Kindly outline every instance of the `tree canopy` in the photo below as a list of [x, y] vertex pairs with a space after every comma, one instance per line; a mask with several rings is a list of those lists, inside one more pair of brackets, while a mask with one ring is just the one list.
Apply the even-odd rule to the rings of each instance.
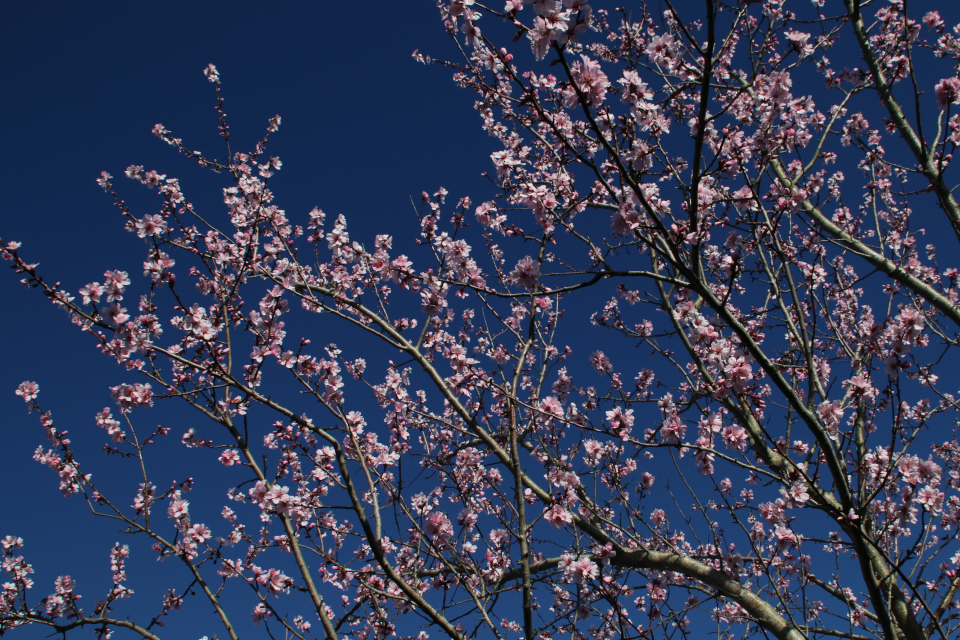
[[[99, 180], [145, 257], [69, 291], [31, 262], [41, 250], [0, 238], [0, 255], [128, 373], [129, 382], [111, 388], [114, 405], [91, 417], [101, 433], [62, 424], [39, 380], [22, 382], [16, 392], [39, 417], [48, 441], [33, 457], [56, 472], [63, 492], [123, 531], [109, 557], [113, 586], [91, 604], [66, 574], [51, 585], [33, 584], [30, 551], [15, 533], [4, 538], [0, 633], [35, 624], [63, 634], [84, 627], [153, 639], [187, 602], [203, 602], [200, 632], [237, 639], [251, 634], [248, 618], [269, 638], [676, 638], [689, 636], [922, 640], [958, 637], [960, 446], [957, 441], [958, 255], [960, 212], [949, 164], [960, 137], [960, 29], [901, 0], [647, 2], [622, 10], [576, 0], [507, 0], [505, 7], [457, 0], [439, 2], [441, 18], [461, 56], [450, 61], [415, 52], [418, 61], [449, 68], [457, 85], [474, 93], [483, 128], [496, 142], [486, 195], [422, 192], [402, 238], [367, 229], [362, 211], [330, 216], [321, 209], [285, 212], [269, 185], [283, 165], [267, 144], [282, 124], [277, 115], [252, 149], [235, 149], [223, 98], [230, 86], [212, 63], [204, 72], [216, 96], [223, 149], [202, 152], [159, 123], [152, 132], [186, 159], [210, 170], [221, 207], [198, 207], [176, 178], [133, 164], [124, 176], [155, 194], [156, 210], [144, 215], [123, 196], [130, 187], [104, 171]], [[129, 613], [139, 575], [127, 575], [128, 557], [149, 553], [186, 575], [140, 618]], [[160, 400], [181, 405], [189, 420], [152, 426], [146, 410]], [[71, 439], [105, 438], [106, 459], [79, 458]], [[98, 481], [100, 467], [126, 468], [132, 484]], [[183, 477], [168, 467], [187, 447], [194, 473]]]

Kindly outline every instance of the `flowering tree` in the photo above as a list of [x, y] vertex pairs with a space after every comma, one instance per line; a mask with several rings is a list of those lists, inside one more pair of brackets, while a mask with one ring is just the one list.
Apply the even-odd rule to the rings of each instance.
[[[286, 213], [275, 205], [268, 180], [282, 165], [261, 142], [246, 153], [232, 151], [216, 68], [204, 72], [216, 89], [226, 161], [193, 150], [160, 124], [153, 132], [188, 158], [233, 180], [223, 193], [226, 215], [197, 210], [175, 179], [131, 165], [125, 176], [158, 192], [159, 213], [137, 216], [104, 173], [99, 180], [147, 251], [140, 291], [127, 271], [111, 271], [73, 293], [43, 278], [16, 242], [0, 241], [3, 257], [130, 373], [131, 381], [111, 389], [115, 405], [92, 417], [106, 431], [108, 462], [135, 468], [140, 486], [101, 486], [29, 381], [15, 391], [39, 416], [50, 443], [34, 457], [58, 473], [63, 494], [85, 498], [95, 515], [116, 519], [130, 538], [109, 554], [114, 586], [94, 606], [81, 606], [74, 579], [62, 575], [51, 588], [32, 584], [29, 551], [15, 534], [4, 538], [0, 631], [40, 624], [60, 633], [88, 626], [107, 637], [114, 629], [152, 639], [190, 596], [206, 600], [219, 634], [235, 639], [247, 633], [237, 611], [274, 637], [627, 638], [724, 636], [920, 639], [959, 637], [960, 450], [951, 364], [959, 342], [958, 272], [923, 235], [960, 241], [960, 210], [947, 168], [960, 136], [960, 25], [949, 30], [936, 10], [914, 18], [904, 2], [846, 0], [658, 3], [612, 12], [577, 0], [508, 0], [502, 9], [457, 0], [439, 3], [445, 26], [462, 48], [462, 62], [446, 62], [458, 84], [475, 92], [484, 129], [499, 141], [489, 201], [449, 200], [444, 189], [420, 199], [418, 238], [377, 237], [370, 247], [350, 238], [347, 218]], [[191, 586], [170, 591], [142, 621], [128, 616], [126, 560], [136, 549], [180, 565]], [[215, 490], [210, 470], [194, 478], [169, 478], [149, 453], [174, 436], [219, 468], [232, 487], [216, 512], [190, 510], [191, 496]], [[160, 397], [188, 405], [206, 421], [185, 433], [141, 426], [140, 411]]]

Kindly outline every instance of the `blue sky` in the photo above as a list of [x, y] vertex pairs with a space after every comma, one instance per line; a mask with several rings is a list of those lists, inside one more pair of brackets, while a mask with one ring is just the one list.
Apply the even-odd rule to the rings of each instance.
[[[0, 10], [5, 147], [0, 174], [6, 196], [0, 208], [0, 236], [23, 243], [22, 254], [72, 291], [118, 267], [138, 278], [144, 248], [123, 229], [118, 211], [94, 181], [104, 169], [117, 177], [116, 187], [135, 203], [153, 206], [141, 187], [121, 177], [125, 167], [136, 163], [179, 178], [191, 199], [219, 198], [210, 176], [183, 159], [149, 132], [160, 122], [191, 146], [221, 156], [213, 88], [200, 73], [209, 62], [219, 67], [236, 147], [248, 147], [263, 134], [268, 118], [279, 113], [284, 121], [269, 150], [285, 163], [271, 184], [287, 214], [303, 223], [312, 207], [349, 215], [358, 233], [401, 233], [417, 222], [409, 200], [443, 185], [455, 195], [481, 191], [494, 142], [481, 131], [469, 93], [454, 86], [446, 69], [419, 65], [410, 55], [416, 49], [440, 57], [457, 55], [431, 1], [361, 3], [216, 1], [147, 3], [113, 2], [80, 3], [42, 1], [4, 4]], [[72, 431], [81, 457], [99, 465], [103, 440], [93, 424], [93, 413], [111, 404], [108, 387], [130, 380], [35, 291], [25, 289], [7, 269], [0, 279], [0, 330], [5, 337], [0, 376], [0, 487], [0, 535], [16, 534], [26, 539], [25, 556], [35, 564], [38, 597], [50, 591], [54, 575], [65, 572], [82, 579], [80, 590], [96, 598], [109, 580], [107, 553], [118, 536], [115, 524], [90, 518], [82, 501], [61, 499], [53, 473], [30, 459], [43, 440], [38, 420], [12, 392], [23, 379], [39, 381], [44, 408], [52, 411], [59, 428]], [[144, 419], [183, 421], [183, 413], [161, 411]], [[155, 571], [153, 561], [141, 554], [142, 570]], [[38, 630], [21, 630], [17, 637], [44, 637]]]

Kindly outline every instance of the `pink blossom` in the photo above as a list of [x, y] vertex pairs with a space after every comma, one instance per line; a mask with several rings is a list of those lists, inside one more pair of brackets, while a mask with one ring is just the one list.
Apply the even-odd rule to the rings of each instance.
[[797, 534], [787, 527], [781, 524], [776, 527], [774, 534], [777, 548], [782, 551], [791, 548], [799, 549], [800, 542], [800, 538]]
[[240, 459], [239, 452], [234, 449], [228, 449], [223, 452], [219, 457], [219, 461], [225, 466], [229, 467], [240, 463]]
[[[523, 194], [522, 203], [533, 211], [537, 223], [543, 227], [545, 231], [551, 231], [554, 227], [552, 213], [558, 204], [555, 192], [545, 185], [537, 185], [524, 187]], [[539, 275], [539, 265], [537, 265], [537, 275]]]
[[788, 493], [789, 497], [794, 503], [802, 505], [809, 500], [809, 495], [807, 486], [801, 482], [797, 482], [792, 485]]
[[528, 29], [526, 35], [531, 45], [531, 49], [537, 61], [543, 60], [550, 48], [551, 40], [551, 31], [546, 20], [541, 16], [537, 15], [534, 19], [534, 28]]
[[601, 351], [595, 351], [590, 358], [590, 364], [596, 369], [598, 373], [609, 373], [613, 371], [613, 366], [608, 357]]
[[280, 505], [286, 502], [291, 497], [289, 494], [290, 488], [287, 486], [282, 486], [275, 484], [269, 488], [263, 499], [276, 505]]
[[625, 411], [620, 407], [616, 407], [606, 412], [606, 417], [612, 431], [618, 436], [623, 438], [630, 434], [634, 423], [633, 410], [629, 409]]
[[659, 574], [654, 574], [650, 579], [647, 585], [647, 588], [651, 601], [656, 602], [664, 601], [667, 597], [667, 592], [665, 588], [665, 581], [663, 576]]
[[843, 386], [847, 389], [849, 395], [855, 398], [860, 397], [871, 400], [876, 397], [876, 390], [869, 378], [863, 375], [857, 375], [843, 382]]
[[573, 522], [573, 517], [571, 513], [561, 505], [556, 504], [544, 511], [544, 517], [549, 523], [558, 528], [562, 528], [566, 524]]
[[[585, 96], [588, 105], [597, 106], [603, 102], [606, 91], [610, 86], [609, 79], [602, 70], [598, 62], [582, 54], [580, 62], [574, 62], [572, 66], [572, 75], [581, 91]], [[573, 107], [579, 102], [576, 93], [571, 90], [566, 99], [567, 107]]]
[[202, 543], [211, 538], [211, 531], [206, 525], [200, 524], [196, 524], [189, 527], [186, 532], [186, 535], [192, 538], [196, 543]]
[[63, 595], [70, 594], [75, 589], [76, 583], [69, 575], [64, 575], [58, 577], [55, 581], [55, 588], [57, 593]]
[[849, 615], [851, 624], [856, 627], [865, 627], [867, 622], [867, 611], [862, 605], [856, 605], [851, 611]]
[[105, 291], [105, 288], [97, 282], [93, 282], [84, 286], [79, 290], [84, 304], [98, 304], [102, 295]]
[[208, 81], [215, 84], [219, 84], [220, 82], [219, 74], [215, 66], [211, 63], [205, 68], [203, 72]]
[[734, 357], [724, 366], [724, 371], [734, 390], [741, 391], [745, 389], [747, 383], [752, 377], [752, 368], [744, 357]]
[[438, 542], [444, 542], [453, 537], [453, 530], [452, 525], [448, 516], [442, 512], [438, 511], [433, 511], [427, 517], [425, 521], [425, 531]]
[[98, 426], [105, 429], [115, 443], [121, 442], [125, 436], [124, 432], [120, 427], [120, 422], [114, 419], [108, 408], [105, 408], [95, 416], [95, 420]]
[[159, 215], [146, 215], [135, 223], [138, 237], [143, 238], [161, 235], [167, 231], [166, 221]]
[[168, 516], [172, 519], [179, 521], [186, 521], [188, 517], [189, 502], [182, 499], [179, 492], [177, 492], [171, 501], [168, 507]]
[[587, 556], [583, 556], [577, 557], [571, 554], [563, 554], [559, 567], [564, 571], [565, 578], [569, 581], [579, 584], [598, 577], [599, 575], [599, 567]]
[[478, 47], [482, 42], [481, 35], [481, 31], [474, 21], [468, 20], [461, 26], [461, 30], [465, 35], [467, 43], [474, 47]]
[[899, 332], [905, 342], [916, 344], [925, 326], [925, 321], [919, 310], [912, 306], [904, 307], [897, 317]]
[[918, 457], [910, 454], [902, 456], [897, 464], [904, 480], [911, 485], [916, 485], [920, 480], [920, 461]]
[[757, 80], [758, 85], [763, 93], [772, 101], [777, 104], [784, 104], [792, 98], [789, 90], [792, 86], [792, 79], [789, 73], [785, 71], [776, 71], [760, 77]]
[[618, 80], [618, 84], [622, 85], [622, 98], [623, 102], [628, 102], [635, 106], [644, 105], [654, 97], [654, 92], [649, 89], [647, 85], [636, 71], [631, 69], [624, 70], [622, 78]]
[[794, 31], [790, 30], [785, 34], [788, 40], [795, 50], [799, 52], [801, 57], [805, 57], [811, 55], [815, 50], [814, 46], [807, 43], [812, 34]]
[[362, 434], [364, 426], [366, 425], [366, 421], [361, 413], [357, 411], [349, 411], [346, 416], [346, 420], [348, 425], [355, 434]]
[[39, 388], [38, 383], [30, 381], [25, 381], [20, 383], [15, 393], [17, 395], [21, 397], [25, 402], [29, 402], [38, 398]]
[[450, 0], [450, 4], [448, 10], [448, 12], [451, 17], [458, 17], [464, 15], [472, 15], [473, 11], [470, 7], [473, 5], [475, 0]]
[[661, 438], [664, 443], [677, 443], [685, 436], [686, 430], [686, 426], [680, 418], [676, 416], [669, 416], [664, 422], [661, 428]]
[[835, 402], [825, 401], [817, 407], [817, 413], [823, 422], [827, 432], [833, 435], [837, 434], [837, 427], [843, 415], [843, 408], [841, 402]]
[[[497, 207], [495, 201], [487, 201], [477, 207], [475, 213], [476, 218], [479, 223], [499, 232], [502, 228], [502, 224], [506, 221], [506, 216], [498, 213]], [[498, 174], [500, 170], [498, 167]]]
[[960, 78], [954, 77], [942, 79], [935, 87], [937, 103], [940, 109], [947, 109], [950, 104], [960, 102]]
[[556, 396], [548, 396], [540, 401], [540, 411], [549, 416], [559, 418], [563, 418], [563, 406], [557, 398]]
[[600, 560], [602, 564], [606, 566], [610, 564], [612, 558], [616, 556], [617, 554], [613, 547], [613, 543], [608, 542], [602, 547], [596, 546], [593, 548], [593, 552], [595, 559]]
[[252, 620], [255, 626], [259, 627], [260, 623], [265, 619], [272, 616], [272, 614], [262, 602], [256, 605], [251, 615]]
[[654, 484], [655, 480], [655, 476], [648, 472], [642, 472], [641, 477], [641, 484], [644, 489], [648, 490], [652, 488]]
[[605, 449], [602, 443], [593, 439], [584, 440], [583, 446], [584, 454], [584, 462], [589, 466], [596, 466], [600, 461]]
[[107, 320], [114, 325], [119, 326], [127, 322], [130, 318], [126, 308], [121, 307], [119, 304], [115, 303], [104, 309], [101, 311]]
[[760, 513], [761, 517], [770, 525], [784, 522], [786, 518], [783, 511], [784, 503], [782, 499], [779, 499], [775, 502], [767, 502], [759, 505]]
[[929, 11], [923, 16], [922, 20], [927, 27], [931, 29], [935, 29], [939, 27], [944, 24], [938, 11]]
[[122, 299], [122, 295], [125, 289], [131, 282], [128, 275], [125, 271], [108, 271], [104, 274], [105, 278], [104, 286], [107, 294], [106, 300], [109, 302], [114, 302]]
[[656, 509], [651, 512], [650, 518], [652, 522], [657, 526], [664, 526], [667, 522], [667, 517], [665, 511], [661, 509]]
[[536, 289], [540, 273], [539, 264], [530, 256], [524, 256], [518, 263], [510, 275], [510, 282], [521, 286], [529, 291]]
[[152, 388], [149, 383], [136, 383], [132, 385], [124, 384], [115, 387], [111, 387], [111, 394], [121, 411], [125, 413], [135, 408], [153, 406], [153, 399]]
[[282, 572], [273, 568], [264, 571], [258, 567], [254, 567], [254, 572], [258, 583], [267, 587], [275, 595], [280, 592], [287, 592], [294, 581]]
[[923, 505], [930, 511], [936, 513], [941, 510], [945, 494], [930, 485], [924, 487], [917, 492], [916, 499], [917, 503]]
[[267, 489], [265, 484], [262, 480], [258, 480], [256, 484], [250, 489], [248, 493], [254, 503], [261, 503], [266, 499]]
[[723, 428], [722, 435], [725, 446], [742, 451], [748, 445], [748, 436], [746, 431], [738, 425], [729, 425]]
[[23, 546], [23, 538], [17, 537], [10, 535], [6, 535], [1, 541], [0, 539], [0, 544], [5, 552], [12, 552], [16, 548]]
[[676, 55], [677, 51], [677, 43], [672, 35], [656, 35], [649, 40], [646, 50], [647, 54], [654, 63], [671, 67], [673, 63], [673, 59]]
[[473, 510], [469, 508], [464, 508], [457, 517], [457, 523], [464, 527], [467, 532], [472, 531], [475, 527], [479, 515]]

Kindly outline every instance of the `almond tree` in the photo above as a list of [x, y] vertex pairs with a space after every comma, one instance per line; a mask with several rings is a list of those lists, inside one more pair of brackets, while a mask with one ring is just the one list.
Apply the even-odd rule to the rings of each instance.
[[[443, 23], [463, 53], [460, 62], [443, 62], [459, 85], [475, 92], [484, 129], [498, 141], [488, 201], [449, 198], [445, 189], [422, 195], [410, 237], [377, 236], [371, 246], [351, 239], [347, 217], [283, 212], [267, 185], [282, 163], [267, 154], [267, 136], [250, 152], [233, 151], [216, 68], [204, 71], [216, 91], [226, 160], [195, 151], [160, 124], [153, 132], [187, 158], [232, 179], [221, 211], [199, 211], [173, 178], [132, 165], [125, 176], [158, 192], [159, 213], [137, 216], [105, 172], [98, 182], [114, 198], [129, 231], [147, 243], [143, 287], [119, 268], [73, 293], [42, 277], [17, 242], [1, 241], [3, 257], [129, 372], [131, 382], [111, 389], [116, 405], [93, 416], [108, 438], [109, 463], [133, 465], [143, 478], [138, 487], [100, 486], [30, 381], [16, 391], [40, 417], [49, 442], [34, 457], [57, 472], [63, 494], [83, 496], [95, 514], [117, 520], [126, 535], [110, 552], [114, 587], [94, 606], [81, 605], [72, 577], [41, 587], [30, 580], [29, 541], [6, 537], [0, 631], [40, 624], [60, 634], [83, 627], [154, 639], [190, 595], [205, 600], [218, 634], [234, 639], [254, 633], [241, 613], [271, 637], [554, 638], [732, 637], [921, 639], [958, 637], [960, 461], [952, 371], [960, 326], [957, 269], [948, 257], [960, 239], [960, 212], [947, 166], [960, 139], [960, 25], [949, 29], [936, 11], [912, 15], [905, 1], [815, 0], [656, 2], [609, 10], [577, 0], [508, 0], [503, 8], [455, 0], [439, 2]], [[151, 553], [181, 564], [191, 586], [170, 592], [145, 619], [128, 616], [126, 563], [130, 553]], [[232, 480], [221, 513], [190, 511], [190, 491], [209, 491], [213, 470], [189, 479], [168, 477], [152, 452], [174, 437]], [[137, 411], [159, 398], [187, 404], [207, 420], [184, 433], [143, 427]]]

